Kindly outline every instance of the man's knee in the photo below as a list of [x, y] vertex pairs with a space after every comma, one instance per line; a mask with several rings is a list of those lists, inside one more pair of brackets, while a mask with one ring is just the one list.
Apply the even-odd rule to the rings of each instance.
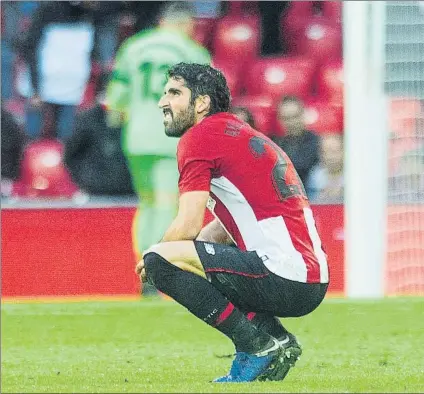
[[144, 265], [148, 282], [149, 282], [157, 287], [160, 285], [160, 281], [164, 279], [168, 275], [166, 274], [172, 273], [173, 269], [176, 269], [169, 262], [156, 252], [150, 252], [144, 255]]

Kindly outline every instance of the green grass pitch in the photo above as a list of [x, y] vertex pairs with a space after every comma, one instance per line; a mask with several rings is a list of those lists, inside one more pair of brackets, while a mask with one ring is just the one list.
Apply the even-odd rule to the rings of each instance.
[[96, 302], [33, 304], [2, 304], [1, 320], [1, 392], [75, 392], [141, 392], [245, 392], [424, 392], [424, 298], [395, 298], [377, 301], [352, 302], [338, 299], [328, 299], [312, 314], [302, 318], [285, 320], [285, 326], [297, 335], [303, 345], [304, 352], [299, 362], [283, 382], [258, 382], [243, 384], [212, 384], [210, 380], [226, 373], [231, 363], [231, 358], [223, 357], [234, 351], [228, 339], [191, 315], [175, 302], [156, 299], [131, 302]]

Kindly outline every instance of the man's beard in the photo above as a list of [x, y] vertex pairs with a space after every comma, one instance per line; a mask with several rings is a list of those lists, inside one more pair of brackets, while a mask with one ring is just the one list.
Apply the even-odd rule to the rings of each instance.
[[195, 121], [195, 117], [194, 106], [190, 104], [187, 109], [179, 114], [178, 116], [174, 117], [172, 112], [171, 114], [172, 120], [169, 125], [165, 125], [165, 134], [170, 137], [175, 137], [177, 138], [182, 136], [188, 129], [194, 125]]

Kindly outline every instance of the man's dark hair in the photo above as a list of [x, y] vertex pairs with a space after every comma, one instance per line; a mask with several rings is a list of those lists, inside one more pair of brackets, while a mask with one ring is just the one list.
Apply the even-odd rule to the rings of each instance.
[[168, 69], [167, 78], [184, 79], [185, 85], [191, 92], [191, 104], [193, 104], [197, 97], [207, 95], [209, 96], [211, 101], [208, 115], [210, 115], [221, 112], [228, 112], [229, 110], [231, 98], [230, 92], [225, 78], [222, 72], [208, 65], [204, 65], [192, 63], [179, 63]]

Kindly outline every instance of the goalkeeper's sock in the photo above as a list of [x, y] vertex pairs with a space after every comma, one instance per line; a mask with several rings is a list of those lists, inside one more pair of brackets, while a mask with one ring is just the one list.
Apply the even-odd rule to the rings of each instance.
[[158, 254], [151, 252], [144, 256], [145, 267], [148, 280], [158, 289], [171, 297], [180, 304], [184, 306], [194, 315], [230, 338], [235, 345], [237, 351], [249, 353], [255, 353], [265, 348], [272, 339], [270, 335], [260, 330], [238, 309], [230, 302], [207, 280], [193, 273], [184, 271], [168, 262]]

